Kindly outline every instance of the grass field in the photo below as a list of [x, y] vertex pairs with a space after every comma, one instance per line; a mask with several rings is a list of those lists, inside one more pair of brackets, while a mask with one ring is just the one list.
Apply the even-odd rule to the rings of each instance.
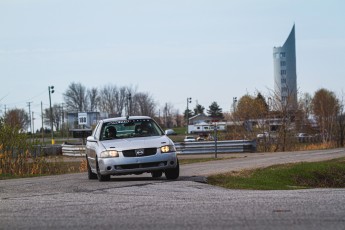
[[244, 189], [267, 190], [286, 190], [297, 189], [320, 188], [345, 188], [345, 158], [341, 158], [323, 162], [287, 164], [271, 166], [266, 168], [251, 170], [244, 170], [242, 171], [216, 175], [208, 177], [208, 183], [214, 185], [232, 189]]
[[[25, 170], [23, 170], [19, 173], [2, 173], [0, 169], [0, 179], [13, 179], [18, 178], [33, 177], [49, 175], [54, 175], [71, 173], [75, 173], [86, 172], [86, 161], [84, 158], [80, 160], [72, 161], [64, 161], [62, 157], [46, 157], [48, 158], [43, 158], [38, 162], [25, 162]], [[189, 164], [216, 160], [227, 159], [225, 158], [195, 158], [191, 159], [179, 159], [180, 164]]]

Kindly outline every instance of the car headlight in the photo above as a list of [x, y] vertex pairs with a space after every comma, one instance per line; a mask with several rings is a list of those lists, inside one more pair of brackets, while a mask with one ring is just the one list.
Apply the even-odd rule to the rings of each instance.
[[175, 152], [176, 150], [174, 145], [165, 145], [167, 146], [163, 146], [162, 145], [161, 150], [162, 153]]
[[118, 151], [114, 150], [109, 150], [111, 151], [105, 151], [101, 152], [100, 157], [101, 158], [106, 158], [119, 157]]

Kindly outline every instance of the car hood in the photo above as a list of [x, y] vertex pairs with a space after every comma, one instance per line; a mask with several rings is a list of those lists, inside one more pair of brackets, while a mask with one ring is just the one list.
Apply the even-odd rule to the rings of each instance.
[[164, 136], [155, 136], [151, 137], [144, 137], [132, 138], [118, 139], [103, 141], [101, 142], [105, 149], [117, 149], [115, 150], [121, 151], [129, 149], [150, 148], [160, 148], [161, 146], [174, 144], [173, 143], [168, 137]]

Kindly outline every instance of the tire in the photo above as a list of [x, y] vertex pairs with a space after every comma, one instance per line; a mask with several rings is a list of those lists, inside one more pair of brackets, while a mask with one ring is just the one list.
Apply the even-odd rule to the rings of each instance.
[[162, 175], [162, 171], [154, 171], [152, 172], [151, 173], [152, 177], [155, 178], [160, 178]]
[[176, 180], [179, 176], [179, 163], [177, 159], [177, 164], [175, 168], [173, 168], [165, 170], [165, 173], [166, 179], [171, 180]]
[[89, 164], [89, 162], [87, 158], [87, 155], [86, 158], [87, 164], [88, 178], [90, 180], [97, 179], [97, 177], [98, 179], [97, 174], [93, 173]]
[[98, 164], [98, 160], [96, 157], [96, 165], [97, 173], [97, 177], [100, 182], [107, 181], [111, 180], [110, 179], [110, 175], [102, 175], [100, 172], [99, 166]]

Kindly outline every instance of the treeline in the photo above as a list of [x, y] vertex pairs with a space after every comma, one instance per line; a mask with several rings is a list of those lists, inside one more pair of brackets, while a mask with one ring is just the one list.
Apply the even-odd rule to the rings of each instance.
[[242, 138], [255, 139], [258, 133], [265, 135], [260, 143], [263, 151], [280, 151], [295, 150], [296, 136], [299, 133], [304, 133], [308, 135], [309, 139], [318, 141], [324, 143], [334, 143], [334, 146], [344, 147], [345, 127], [344, 102], [343, 97], [337, 97], [335, 93], [326, 89], [318, 89], [313, 96], [308, 93], [302, 94], [296, 105], [293, 95], [287, 97], [283, 102], [279, 93], [272, 92], [270, 96], [265, 97], [260, 93], [254, 96], [248, 94], [241, 97], [238, 101], [234, 102], [233, 111], [227, 119], [242, 124], [231, 130], [229, 139], [234, 139]]
[[125, 86], [120, 87], [112, 84], [110, 84], [97, 88], [95, 87], [88, 89], [80, 83], [73, 83], [68, 86], [67, 90], [63, 93], [64, 103], [68, 112], [77, 112], [98, 111], [105, 112], [113, 116], [123, 116], [126, 112], [130, 112], [132, 114], [153, 116], [156, 110], [157, 104], [151, 95], [146, 92], [138, 92], [136, 88]]

